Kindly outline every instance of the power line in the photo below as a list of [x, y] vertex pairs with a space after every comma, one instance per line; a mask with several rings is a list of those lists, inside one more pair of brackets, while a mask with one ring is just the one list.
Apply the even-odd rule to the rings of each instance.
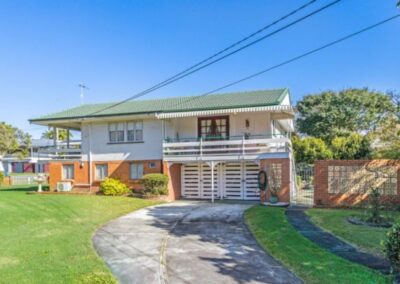
[[177, 107], [182, 104], [201, 98], [219, 91], [232, 86], [248, 80], [278, 68], [298, 60], [315, 53], [340, 43], [351, 38], [373, 29], [384, 24], [388, 22], [396, 19], [400, 17], [399, 14], [376, 23], [360, 30], [343, 37], [317, 48], [277, 64], [255, 73], [233, 82], [227, 84], [212, 90], [201, 95], [190, 98], [185, 101], [183, 101], [173, 107]]
[[104, 111], [138, 98], [172, 83], [190, 75], [224, 59], [243, 50], [272, 36], [308, 18], [313, 16], [334, 5], [342, 1], [343, 0], [335, 0], [316, 10], [276, 30], [253, 41], [220, 57], [209, 62], [196, 68], [192, 66], [192, 67], [186, 70], [192, 70], [189, 72], [180, 72], [184, 74], [177, 76], [177, 75], [171, 80], [166, 80], [165, 83], [160, 83], [148, 89], [119, 102], [89, 114], [86, 116], [90, 116]]
[[191, 70], [212, 59], [237, 46], [251, 38], [261, 33], [267, 29], [290, 17], [311, 5], [317, 1], [318, 0], [311, 0], [287, 14], [267, 25], [254, 32], [240, 40], [223, 49], [201, 61], [182, 71], [163, 81], [146, 90], [150, 90], [171, 80]]

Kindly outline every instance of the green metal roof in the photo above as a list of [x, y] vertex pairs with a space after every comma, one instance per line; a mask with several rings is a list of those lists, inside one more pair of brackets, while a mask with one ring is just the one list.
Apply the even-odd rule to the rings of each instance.
[[211, 110], [237, 108], [264, 106], [279, 105], [288, 93], [288, 89], [276, 89], [272, 90], [266, 90], [217, 94], [202, 96], [180, 97], [159, 99], [141, 100], [134, 100], [112, 107], [116, 103], [89, 104], [46, 115], [36, 118], [30, 119], [30, 122], [41, 121], [69, 119], [74, 119], [88, 117], [95, 117], [112, 116], [136, 114], [144, 114], [174, 112], [181, 112], [205, 110]]

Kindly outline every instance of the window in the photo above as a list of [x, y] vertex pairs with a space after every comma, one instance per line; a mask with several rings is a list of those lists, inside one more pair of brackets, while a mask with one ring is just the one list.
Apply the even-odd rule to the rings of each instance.
[[143, 164], [139, 163], [134, 163], [130, 165], [130, 178], [133, 179], [141, 179], [143, 175]]
[[143, 141], [143, 122], [141, 121], [135, 121], [133, 122], [126, 122], [110, 123], [109, 126], [109, 140], [111, 143], [126, 142], [139, 142]]
[[62, 167], [63, 179], [74, 179], [74, 165], [63, 165]]
[[202, 138], [208, 140], [220, 140], [227, 139], [229, 136], [229, 117], [227, 116], [222, 116], [218, 117], [206, 117], [204, 118], [202, 117], [198, 119], [198, 134], [199, 138]]
[[148, 165], [149, 168], [156, 168], [156, 164], [154, 162], [150, 162]]
[[96, 165], [96, 180], [104, 180], [108, 175], [108, 166], [104, 164], [100, 165]]
[[124, 123], [120, 123], [122, 122], [118, 123], [110, 123], [109, 126], [109, 138], [110, 142], [123, 142], [124, 140]]
[[127, 140], [130, 141], [143, 141], [143, 122], [141, 121], [137, 121], [139, 122], [128, 122], [127, 125]]

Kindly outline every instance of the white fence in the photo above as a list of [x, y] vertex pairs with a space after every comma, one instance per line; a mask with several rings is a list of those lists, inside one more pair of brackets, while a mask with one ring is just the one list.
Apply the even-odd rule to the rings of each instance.
[[11, 184], [12, 185], [35, 185], [37, 184], [34, 179], [38, 176], [34, 174], [31, 175], [15, 175], [10, 176]]

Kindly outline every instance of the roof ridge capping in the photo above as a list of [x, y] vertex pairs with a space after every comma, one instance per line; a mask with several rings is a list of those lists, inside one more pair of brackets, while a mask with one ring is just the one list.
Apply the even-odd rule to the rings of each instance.
[[[29, 119], [30, 122], [55, 120], [76, 119], [82, 119], [88, 117], [98, 117], [123, 115], [144, 114], [158, 113], [179, 112], [195, 111], [200, 110], [211, 110], [263, 106], [280, 105], [287, 94], [290, 98], [290, 93], [288, 88], [282, 88], [278, 89], [268, 89], [238, 92], [232, 92], [206, 95], [173, 97], [157, 99], [133, 100], [106, 110], [101, 110], [116, 103], [104, 103], [88, 104], [66, 109], [62, 111], [46, 115], [36, 118]], [[96, 114], [92, 115], [95, 111]]]

